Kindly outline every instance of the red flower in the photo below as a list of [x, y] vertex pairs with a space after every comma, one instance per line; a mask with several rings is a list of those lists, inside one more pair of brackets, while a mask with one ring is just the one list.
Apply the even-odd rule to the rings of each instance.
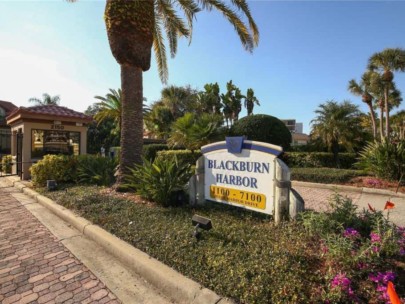
[[401, 304], [401, 302], [398, 295], [395, 290], [393, 283], [390, 280], [387, 285], [387, 293], [392, 304]]
[[376, 212], [376, 209], [374, 208], [369, 204], [368, 203], [368, 207], [370, 211], [375, 212]]
[[395, 204], [389, 201], [387, 201], [385, 205], [384, 210], [389, 209], [393, 209], [395, 205]]

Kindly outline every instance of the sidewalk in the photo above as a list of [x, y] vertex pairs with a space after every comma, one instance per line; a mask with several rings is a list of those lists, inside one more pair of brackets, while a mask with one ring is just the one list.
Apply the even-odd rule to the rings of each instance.
[[6, 181], [0, 180], [0, 304], [17, 303], [21, 304], [28, 303], [106, 303], [110, 304], [121, 303], [171, 303], [167, 299], [161, 296], [142, 279], [131, 273], [98, 245], [82, 237], [78, 232], [31, 198], [12, 187]]
[[301, 195], [305, 202], [305, 208], [317, 211], [325, 211], [328, 207], [328, 200], [336, 193], [346, 196], [352, 199], [355, 204], [359, 207], [359, 210], [368, 209], [368, 203], [377, 210], [384, 210], [385, 203], [389, 200], [395, 204], [395, 208], [390, 210], [389, 219], [399, 226], [405, 226], [405, 196], [400, 194], [397, 197], [394, 192], [388, 193], [381, 193], [384, 191], [373, 191], [373, 189], [368, 190], [367, 192], [361, 191], [361, 188], [357, 189], [350, 189], [350, 187], [335, 187], [335, 189], [319, 188], [323, 185], [301, 182], [293, 182], [293, 188]]

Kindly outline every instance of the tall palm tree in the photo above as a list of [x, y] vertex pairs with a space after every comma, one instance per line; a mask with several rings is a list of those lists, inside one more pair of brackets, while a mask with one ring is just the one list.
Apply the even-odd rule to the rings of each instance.
[[385, 129], [385, 135], [388, 140], [390, 135], [389, 104], [389, 90], [394, 78], [393, 72], [400, 71], [405, 72], [405, 50], [398, 48], [393, 49], [389, 48], [377, 53], [373, 54], [369, 59], [368, 68], [373, 71], [376, 71], [381, 73], [382, 80], [384, 84], [384, 105], [386, 122]]
[[348, 90], [353, 94], [357, 96], [361, 96], [362, 97], [362, 101], [369, 107], [370, 115], [372, 123], [373, 136], [375, 140], [377, 136], [377, 130], [375, 114], [373, 107], [373, 96], [369, 93], [369, 89], [371, 86], [372, 74], [370, 74], [374, 72], [366, 71], [362, 76], [360, 83], [358, 83], [353, 79], [349, 81]]
[[[125, 174], [130, 173], [129, 168], [136, 163], [141, 163], [143, 137], [142, 106], [142, 73], [150, 69], [151, 55], [151, 50], [153, 46], [161, 80], [165, 83], [168, 78], [165, 41], [162, 31], [164, 27], [167, 37], [171, 56], [174, 57], [177, 51], [177, 42], [179, 37], [185, 37], [191, 39], [194, 16], [201, 10], [207, 10], [218, 9], [234, 27], [245, 49], [251, 51], [257, 45], [259, 37], [258, 30], [245, 0], [232, 1], [231, 3], [237, 10], [245, 15], [248, 21], [248, 26], [242, 21], [240, 17], [228, 4], [221, 0], [202, 0], [198, 1], [188, 0], [169, 1], [165, 0], [106, 0], [105, 17], [108, 38], [113, 55], [121, 67], [122, 104], [121, 157], [117, 183], [121, 185]], [[186, 22], [177, 14], [176, 9], [181, 10], [185, 17]]]
[[28, 101], [31, 102], [35, 103], [37, 105], [59, 105], [60, 100], [60, 96], [59, 95], [53, 96], [48, 95], [50, 94], [44, 93], [43, 92], [42, 99], [36, 98], [34, 97], [29, 99]]
[[333, 153], [336, 164], [339, 167], [338, 151], [339, 153], [339, 145], [344, 146], [350, 150], [354, 147], [359, 136], [359, 118], [360, 112], [357, 106], [347, 101], [340, 104], [332, 100], [321, 104], [315, 112], [318, 115], [311, 121], [312, 127], [312, 137], [320, 138]]
[[246, 109], [247, 109], [247, 114], [248, 116], [253, 114], [253, 109], [255, 104], [259, 105], [260, 107], [260, 103], [258, 99], [254, 96], [254, 92], [253, 89], [249, 88], [247, 91], [247, 92], [244, 104]]
[[240, 89], [233, 84], [231, 79], [226, 85], [227, 91], [225, 94], [221, 94], [221, 97], [223, 105], [223, 113], [228, 127], [228, 120], [230, 121], [231, 125], [238, 120], [242, 107], [242, 100], [246, 96], [242, 95]]

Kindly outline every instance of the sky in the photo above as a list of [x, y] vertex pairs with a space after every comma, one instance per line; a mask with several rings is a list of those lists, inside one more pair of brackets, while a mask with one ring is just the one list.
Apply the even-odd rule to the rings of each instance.
[[[218, 83], [223, 94], [226, 89], [226, 83], [230, 80], [244, 92], [251, 87], [262, 105], [254, 109], [255, 114], [268, 114], [283, 119], [294, 119], [304, 124], [304, 133], [310, 133], [310, 122], [315, 116], [314, 112], [321, 103], [330, 100], [350, 100], [366, 112], [367, 108], [361, 101], [360, 97], [354, 96], [347, 91], [348, 80], [353, 79], [359, 80], [366, 68], [369, 56], [386, 48], [405, 47], [405, 2], [399, 1], [248, 1], [249, 5], [260, 32], [259, 46], [251, 53], [244, 50], [234, 29], [219, 12], [204, 12], [197, 15], [191, 44], [186, 40], [180, 40], [176, 57], [169, 60], [169, 85], [181, 86], [186, 85], [202, 90], [206, 83]], [[18, 106], [29, 106], [28, 98], [41, 97], [43, 93], [61, 96], [61, 105], [81, 112], [97, 101], [94, 96], [107, 94], [110, 87], [116, 89], [120, 87], [120, 70], [109, 48], [103, 16], [105, 1], [90, 1], [80, 0], [73, 4], [62, 0], [34, 1], [0, 0], [0, 99], [12, 102]], [[159, 99], [161, 90], [164, 86], [160, 81], [154, 58], [150, 70], [144, 73], [144, 94], [149, 104]], [[405, 73], [395, 73], [395, 80], [399, 89], [405, 93]], [[393, 112], [405, 109], [405, 102]], [[247, 115], [244, 109], [239, 117]]]

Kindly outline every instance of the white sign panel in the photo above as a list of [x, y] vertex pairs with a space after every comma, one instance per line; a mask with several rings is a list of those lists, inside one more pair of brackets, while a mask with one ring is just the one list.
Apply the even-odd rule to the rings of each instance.
[[204, 146], [201, 148], [205, 161], [205, 178], [204, 189], [205, 199], [241, 207], [259, 212], [269, 214], [273, 214], [274, 206], [274, 160], [282, 151], [281, 147], [265, 143], [246, 140], [240, 137], [230, 137], [227, 141], [219, 142]]

